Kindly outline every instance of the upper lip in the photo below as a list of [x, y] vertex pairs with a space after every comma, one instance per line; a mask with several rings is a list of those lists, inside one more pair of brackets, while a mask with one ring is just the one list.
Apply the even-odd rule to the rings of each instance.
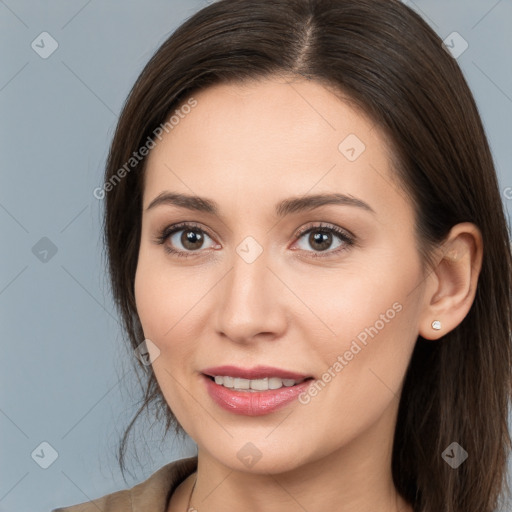
[[225, 365], [223, 366], [211, 367], [203, 369], [202, 373], [211, 377], [220, 376], [229, 376], [248, 379], [258, 379], [276, 377], [283, 379], [288, 379], [299, 380], [307, 378], [312, 376], [268, 366], [258, 366], [251, 368], [242, 368], [230, 365]]

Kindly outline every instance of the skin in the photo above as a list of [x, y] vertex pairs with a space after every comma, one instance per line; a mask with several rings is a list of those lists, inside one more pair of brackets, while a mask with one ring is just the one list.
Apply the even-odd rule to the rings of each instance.
[[[148, 157], [144, 187], [141, 244], [135, 282], [136, 305], [145, 335], [161, 352], [153, 351], [153, 369], [166, 400], [179, 421], [198, 446], [198, 471], [177, 487], [167, 510], [184, 512], [195, 477], [197, 481], [191, 504], [198, 511], [240, 510], [274, 512], [332, 510], [347, 512], [412, 512], [412, 507], [397, 494], [390, 475], [392, 442], [403, 379], [418, 335], [434, 341], [458, 325], [468, 312], [474, 297], [482, 252], [481, 234], [473, 224], [457, 224], [437, 253], [435, 268], [426, 273], [415, 245], [413, 204], [397, 182], [390, 164], [389, 148], [380, 130], [360, 112], [318, 82], [274, 77], [257, 82], [217, 85], [193, 95], [198, 105], [152, 149]], [[307, 405], [296, 401], [270, 414], [254, 417], [233, 414], [218, 407], [207, 394], [200, 373], [205, 367], [229, 364], [244, 367], [270, 365], [320, 378], [347, 351], [358, 334], [374, 324], [397, 302], [401, 308]], [[374, 212], [352, 205], [327, 205], [277, 218], [274, 205], [286, 198], [334, 192], [355, 197], [367, 203]], [[145, 209], [164, 190], [210, 198], [219, 204], [219, 216], [167, 204]], [[338, 226], [354, 235], [355, 243], [349, 246], [334, 234], [323, 250], [309, 235], [296, 236], [297, 229], [321, 224]], [[184, 247], [181, 231], [168, 238], [163, 246], [154, 241], [163, 227], [185, 221], [193, 222], [205, 230], [204, 240]], [[356, 135], [367, 147], [355, 161], [349, 161], [337, 147], [350, 133]], [[264, 250], [254, 262], [248, 264], [235, 250], [246, 237], [251, 235]], [[262, 455], [252, 467], [247, 467], [236, 457], [239, 450], [251, 441]], [[165, 244], [192, 256], [185, 258], [166, 253]], [[436, 332], [431, 326], [432, 320], [440, 320], [443, 328]]]

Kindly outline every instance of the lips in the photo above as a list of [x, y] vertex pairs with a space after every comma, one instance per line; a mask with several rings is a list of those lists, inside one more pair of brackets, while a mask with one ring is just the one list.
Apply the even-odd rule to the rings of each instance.
[[283, 379], [291, 379], [297, 381], [314, 377], [311, 375], [298, 373], [274, 367], [266, 366], [259, 366], [247, 369], [228, 365], [213, 367], [206, 368], [200, 371], [205, 375], [210, 377], [221, 376], [227, 376], [252, 380], [275, 377]]
[[[268, 414], [296, 401], [297, 397], [309, 387], [315, 378], [311, 375], [305, 374], [270, 366], [258, 366], [251, 368], [243, 368], [230, 365], [205, 368], [201, 371], [203, 380], [206, 390], [213, 402], [225, 410], [235, 414], [250, 416], [259, 416]], [[279, 380], [283, 381], [281, 386], [276, 386]], [[239, 386], [246, 389], [235, 389]]]
[[226, 411], [237, 415], [254, 416], [260, 416], [269, 414], [288, 405], [296, 403], [298, 396], [305, 391], [313, 382], [313, 378], [311, 378], [289, 387], [282, 387], [279, 389], [251, 392], [247, 390], [243, 391], [239, 391], [225, 387], [216, 383], [212, 377], [203, 374], [202, 379], [204, 383], [206, 391], [214, 403]]

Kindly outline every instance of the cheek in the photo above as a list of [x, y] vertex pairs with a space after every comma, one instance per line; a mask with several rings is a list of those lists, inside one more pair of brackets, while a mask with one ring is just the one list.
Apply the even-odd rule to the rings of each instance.
[[374, 409], [368, 408], [368, 414], [377, 414], [398, 394], [404, 376], [418, 335], [417, 320], [419, 313], [419, 303], [410, 292], [418, 274], [412, 269], [410, 273], [394, 273], [378, 278], [374, 275], [364, 278], [344, 278], [342, 287], [345, 293], [338, 293], [337, 307], [330, 305], [326, 312], [331, 320], [330, 325], [337, 336], [332, 336], [323, 347], [319, 347], [328, 375], [324, 373], [321, 380], [331, 379], [333, 383], [326, 395], [340, 411], [352, 409], [362, 403], [374, 404]]
[[184, 339], [183, 328], [186, 328], [187, 318], [186, 313], [190, 308], [184, 301], [186, 284], [174, 276], [170, 284], [169, 271], [154, 264], [155, 258], [150, 259], [149, 255], [142, 249], [140, 253], [135, 278], [134, 288], [137, 312], [146, 338], [152, 341], [158, 349], [158, 356], [152, 360], [152, 368], [166, 401], [177, 416], [183, 416], [180, 412], [185, 409], [186, 396], [182, 396], [183, 392], [179, 375], [190, 355], [193, 351], [193, 343], [180, 343], [175, 341]]
[[139, 317], [146, 337], [153, 340], [160, 346], [177, 320], [178, 314], [176, 297], [181, 295], [176, 282], [169, 286], [167, 276], [164, 270], [155, 262], [155, 258], [151, 256], [150, 252], [141, 247], [135, 278], [134, 289], [137, 312]]
[[407, 365], [407, 361], [417, 336], [417, 318], [419, 314], [419, 304], [414, 293], [411, 293], [421, 278], [419, 260], [412, 254], [408, 256], [404, 253], [388, 257], [373, 258], [372, 263], [362, 261], [360, 269], [355, 269], [334, 271], [321, 277], [320, 273], [300, 280], [300, 287], [296, 289], [298, 296], [307, 297], [307, 304], [319, 320], [314, 322], [316, 332], [324, 332], [320, 337], [312, 332], [312, 323], [298, 319], [304, 331], [310, 331], [310, 342], [315, 345], [318, 352], [327, 368], [331, 366], [338, 360], [338, 356], [346, 355], [347, 367], [352, 367], [348, 373], [358, 373], [357, 368], [365, 367], [367, 373], [369, 366], [386, 368], [386, 372], [394, 367], [398, 370]]
[[375, 260], [372, 265], [365, 265], [355, 271], [341, 268], [328, 273], [317, 272], [308, 276], [304, 275], [299, 279], [288, 278], [296, 283], [294, 290], [304, 301], [317, 318], [319, 326], [324, 325], [326, 333], [341, 340], [346, 340], [355, 337], [366, 328], [377, 324], [377, 328], [381, 330], [403, 314], [399, 312], [412, 298], [409, 294], [418, 279], [417, 269], [413, 267], [405, 268], [396, 263], [389, 266]]
[[[202, 325], [201, 320], [198, 316], [201, 310], [200, 304], [208, 290], [208, 286], [212, 286], [210, 282], [191, 267], [185, 271], [175, 268], [160, 255], [142, 248], [139, 257], [135, 278], [134, 289], [137, 312], [141, 322], [145, 336], [157, 344], [163, 355], [169, 356], [184, 355], [185, 350], [191, 350], [195, 344], [190, 342], [197, 337], [190, 331], [191, 327]], [[181, 342], [189, 339], [189, 343]]]

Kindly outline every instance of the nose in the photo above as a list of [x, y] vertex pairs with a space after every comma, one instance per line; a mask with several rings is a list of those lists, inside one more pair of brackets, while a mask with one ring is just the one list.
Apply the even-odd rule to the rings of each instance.
[[217, 291], [215, 315], [217, 333], [237, 343], [251, 343], [258, 339], [264, 339], [271, 340], [279, 338], [286, 330], [287, 318], [285, 311], [285, 300], [286, 296], [283, 283], [276, 276], [270, 268], [271, 264], [268, 260], [267, 254], [264, 250], [255, 261], [247, 262], [235, 252], [233, 256], [233, 267], [219, 284]]

